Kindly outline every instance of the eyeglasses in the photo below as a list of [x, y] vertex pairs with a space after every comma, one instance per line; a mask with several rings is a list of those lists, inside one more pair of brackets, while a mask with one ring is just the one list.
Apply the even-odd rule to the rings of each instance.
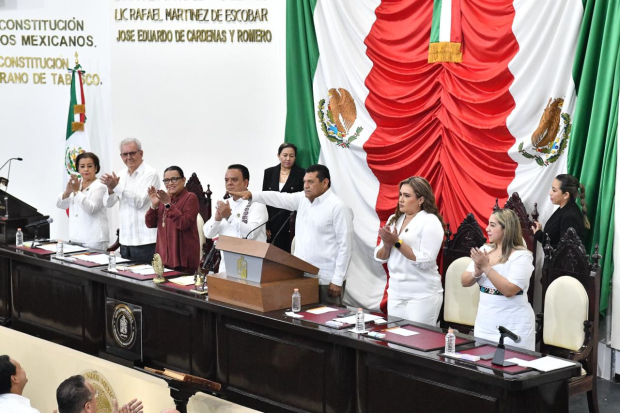
[[166, 185], [170, 184], [168, 183], [172, 183], [174, 184], [180, 180], [184, 178], [180, 177], [172, 177], [174, 178], [165, 179], [164, 178], [162, 182]]
[[139, 151], [131, 151], [133, 152], [129, 152], [121, 153], [121, 157], [125, 158], [130, 157], [134, 157]]

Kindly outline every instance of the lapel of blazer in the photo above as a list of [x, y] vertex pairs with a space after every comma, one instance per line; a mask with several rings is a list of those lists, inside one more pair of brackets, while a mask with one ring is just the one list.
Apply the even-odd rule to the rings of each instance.
[[281, 165], [277, 165], [272, 169], [271, 174], [269, 180], [269, 185], [272, 191], [279, 191], [279, 178], [281, 167]]
[[556, 227], [559, 225], [559, 221], [564, 212], [564, 208], [560, 208], [554, 212], [547, 223], [548, 227]]

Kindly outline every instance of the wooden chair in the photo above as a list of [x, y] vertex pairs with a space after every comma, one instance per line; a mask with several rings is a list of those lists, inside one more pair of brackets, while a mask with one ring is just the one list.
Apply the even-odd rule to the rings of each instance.
[[444, 286], [444, 301], [440, 314], [440, 325], [444, 328], [451, 327], [463, 333], [469, 333], [473, 328], [477, 311], [477, 304], [479, 300], [479, 290], [474, 287], [465, 288], [460, 285], [460, 276], [467, 267], [471, 248], [484, 246], [486, 239], [481, 228], [471, 212], [461, 224], [453, 236], [448, 223], [446, 233], [446, 238], [443, 251], [443, 267], [442, 282]]
[[[213, 246], [213, 240], [204, 238], [203, 226], [212, 217], [212, 199], [211, 201], [212, 192], [208, 183], [207, 186], [207, 191], [203, 191], [203, 187], [196, 174], [197, 173], [193, 173], [187, 182], [186, 187], [188, 191], [193, 193], [198, 197], [199, 203], [199, 214], [197, 218], [197, 223], [200, 240], [202, 246], [201, 253], [201, 262], [199, 268], [203, 268], [205, 263], [204, 261]], [[217, 264], [214, 269], [216, 273], [219, 269], [219, 262], [220, 254], [219, 249], [215, 251], [217, 262]]]
[[[531, 228], [538, 219], [539, 215], [537, 208], [537, 203], [534, 204], [534, 209], [531, 214], [532, 220], [530, 217], [518, 193], [514, 192], [508, 199], [503, 208], [513, 210], [519, 219], [521, 227], [523, 239], [524, 239], [527, 247], [533, 254], [533, 263], [536, 268], [536, 252], [537, 248], [536, 241], [534, 237], [534, 233]], [[528, 292], [528, 300], [532, 307], [534, 306], [535, 289], [536, 289], [535, 280], [535, 268], [531, 275]], [[500, 209], [497, 198], [493, 211]]]
[[596, 245], [594, 254], [589, 257], [581, 241], [573, 228], [569, 228], [555, 250], [550, 246], [548, 238], [544, 248], [545, 256], [542, 278], [543, 306], [544, 312], [537, 316], [543, 331], [540, 352], [580, 362], [584, 372], [581, 377], [573, 379], [569, 382], [569, 395], [586, 392], [590, 413], [598, 413], [597, 388], [597, 362], [600, 285], [600, 264], [601, 256]]

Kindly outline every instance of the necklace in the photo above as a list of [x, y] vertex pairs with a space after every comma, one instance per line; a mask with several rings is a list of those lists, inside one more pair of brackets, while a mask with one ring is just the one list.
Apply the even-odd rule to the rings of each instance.
[[289, 170], [288, 173], [283, 173], [285, 172], [281, 170], [280, 174], [283, 175], [287, 176], [288, 174], [289, 176], [290, 172]]

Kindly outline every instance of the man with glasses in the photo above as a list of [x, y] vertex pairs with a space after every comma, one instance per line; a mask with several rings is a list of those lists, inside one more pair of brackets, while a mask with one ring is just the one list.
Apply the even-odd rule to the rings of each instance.
[[[58, 413], [97, 413], [97, 405], [96, 400], [98, 396], [98, 391], [81, 375], [75, 375], [67, 379], [61, 383], [56, 392], [56, 396], [58, 407]], [[112, 413], [141, 413], [143, 410], [142, 402], [135, 399], [120, 407], [115, 399]]]
[[111, 209], [118, 201], [120, 216], [120, 229], [119, 234], [121, 247], [120, 252], [123, 258], [144, 262], [151, 262], [155, 252], [157, 233], [156, 228], [148, 228], [145, 223], [145, 215], [151, 205], [148, 192], [149, 187], [160, 188], [160, 181], [156, 170], [143, 162], [143, 153], [140, 140], [134, 138], [127, 138], [120, 143], [121, 157], [127, 168], [123, 169], [117, 176], [114, 172], [110, 174], [104, 174], [101, 178], [101, 182], [109, 188], [104, 196], [104, 204]]
[[7, 355], [2, 355], [0, 358], [0, 412], [23, 413], [39, 413], [38, 410], [30, 406], [30, 400], [22, 395], [24, 388], [28, 381], [26, 376], [26, 372], [18, 362]]

